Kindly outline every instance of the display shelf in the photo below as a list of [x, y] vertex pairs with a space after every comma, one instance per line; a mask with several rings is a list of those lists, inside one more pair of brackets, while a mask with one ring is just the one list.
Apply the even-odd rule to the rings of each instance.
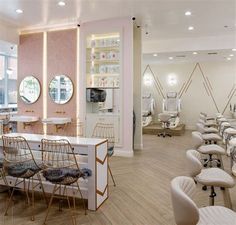
[[119, 51], [119, 46], [113, 46], [111, 47], [87, 47], [87, 50], [90, 51], [94, 50], [95, 52], [98, 51], [96, 52], [105, 51]]
[[93, 63], [98, 64], [109, 63], [118, 64], [119, 62], [119, 60], [111, 60], [105, 59], [107, 60], [87, 60], [86, 63]]

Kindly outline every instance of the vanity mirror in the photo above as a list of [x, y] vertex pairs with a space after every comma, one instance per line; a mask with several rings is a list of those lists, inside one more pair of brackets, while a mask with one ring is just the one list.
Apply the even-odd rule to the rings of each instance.
[[33, 76], [26, 76], [21, 82], [19, 88], [19, 94], [21, 98], [24, 102], [28, 104], [32, 104], [36, 102], [38, 99], [40, 95], [41, 90], [40, 89], [40, 84], [38, 80]]
[[68, 102], [71, 98], [73, 94], [73, 85], [71, 79], [64, 75], [56, 75], [52, 80], [49, 85], [49, 94], [51, 98], [55, 103], [60, 104], [64, 104]]

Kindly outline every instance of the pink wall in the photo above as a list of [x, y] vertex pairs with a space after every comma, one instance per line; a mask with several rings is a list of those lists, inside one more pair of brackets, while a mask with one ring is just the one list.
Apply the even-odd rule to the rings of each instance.
[[[47, 87], [50, 83], [54, 76], [62, 74], [68, 76], [71, 80], [74, 86], [74, 93], [71, 99], [68, 103], [61, 105], [57, 104], [53, 102], [48, 93], [47, 98], [48, 98], [47, 107], [47, 117], [68, 117], [72, 118], [72, 123], [63, 130], [59, 130], [56, 134], [65, 135], [76, 135], [76, 71], [77, 49], [77, 29], [69, 29], [71, 30], [54, 31], [48, 32], [47, 37]], [[49, 134], [55, 133], [55, 127], [49, 124], [47, 131], [48, 135]]]
[[[43, 33], [36, 33], [34, 34], [20, 35], [20, 41], [18, 49], [18, 75], [17, 84], [18, 90], [21, 81], [27, 76], [31, 75], [37, 78], [42, 86], [43, 80], [42, 81], [43, 75], [42, 77], [43, 71]], [[43, 117], [43, 106], [42, 89], [41, 94], [37, 102], [29, 105], [23, 102], [18, 93], [18, 114], [21, 115], [37, 116], [41, 118]], [[23, 124], [19, 123], [18, 126], [18, 132], [24, 132], [43, 133], [43, 127], [41, 122], [37, 122], [34, 126], [23, 128]]]

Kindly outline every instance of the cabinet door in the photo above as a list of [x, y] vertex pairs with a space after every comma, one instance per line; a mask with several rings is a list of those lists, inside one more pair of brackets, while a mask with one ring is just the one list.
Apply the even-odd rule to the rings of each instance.
[[116, 147], [121, 145], [120, 134], [120, 121], [119, 116], [115, 116], [97, 115], [87, 115], [86, 120], [86, 137], [91, 137], [93, 133], [94, 127], [95, 127], [97, 123], [103, 123], [114, 124], [115, 140]]

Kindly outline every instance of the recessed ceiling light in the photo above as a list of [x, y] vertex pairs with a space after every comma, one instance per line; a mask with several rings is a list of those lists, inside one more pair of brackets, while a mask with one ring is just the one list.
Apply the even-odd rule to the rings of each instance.
[[169, 57], [170, 60], [173, 60], [173, 57]]
[[155, 54], [153, 54], [154, 57], [158, 57], [157, 56], [156, 52]]
[[232, 51], [236, 51], [236, 48], [233, 48]]
[[227, 57], [227, 60], [230, 61], [232, 59], [229, 57]]
[[193, 55], [197, 55], [198, 53], [197, 52], [193, 52]]
[[235, 55], [231, 54], [228, 56], [232, 57]]
[[194, 27], [193, 26], [189, 26], [188, 29], [189, 31], [194, 30]]
[[16, 13], [21, 14], [23, 13], [23, 10], [21, 9], [16, 9]]
[[190, 11], [186, 11], [185, 14], [185, 16], [190, 16], [192, 13]]
[[59, 1], [58, 4], [60, 6], [65, 6], [67, 4], [63, 1]]

